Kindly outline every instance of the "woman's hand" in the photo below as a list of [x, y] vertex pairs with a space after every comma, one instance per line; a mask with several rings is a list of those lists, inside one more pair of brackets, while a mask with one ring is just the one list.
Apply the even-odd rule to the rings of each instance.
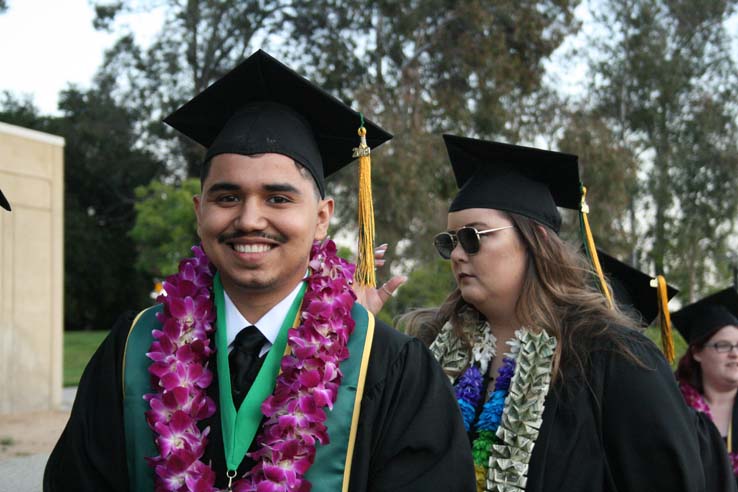
[[[395, 276], [377, 288], [354, 285], [353, 289], [357, 296], [357, 301], [375, 316], [380, 311], [384, 305], [401, 285], [407, 281], [406, 276]], [[377, 269], [385, 264], [384, 257], [388, 248], [388, 244], [383, 244], [375, 248], [375, 265]]]

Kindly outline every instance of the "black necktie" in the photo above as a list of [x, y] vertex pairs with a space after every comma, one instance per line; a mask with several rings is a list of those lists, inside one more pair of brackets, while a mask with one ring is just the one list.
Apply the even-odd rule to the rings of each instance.
[[256, 326], [250, 326], [241, 330], [237, 335], [232, 345], [232, 349], [229, 355], [229, 364], [231, 376], [231, 382], [233, 401], [237, 410], [250, 389], [262, 365], [264, 358], [259, 358], [259, 353], [266, 339]]

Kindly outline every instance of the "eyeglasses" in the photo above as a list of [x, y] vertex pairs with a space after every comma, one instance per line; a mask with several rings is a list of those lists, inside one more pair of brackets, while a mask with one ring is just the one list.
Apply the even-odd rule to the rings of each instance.
[[716, 352], [721, 353], [727, 353], [732, 352], [733, 349], [738, 349], [738, 343], [732, 344], [726, 341], [719, 341], [708, 345], [713, 348]]
[[441, 256], [445, 259], [450, 259], [451, 254], [457, 244], [461, 244], [462, 249], [469, 255], [473, 255], [479, 252], [481, 236], [491, 233], [515, 227], [513, 224], [506, 226], [480, 231], [473, 227], [467, 226], [461, 228], [454, 232], [442, 232], [435, 236], [434, 241], [434, 245]]

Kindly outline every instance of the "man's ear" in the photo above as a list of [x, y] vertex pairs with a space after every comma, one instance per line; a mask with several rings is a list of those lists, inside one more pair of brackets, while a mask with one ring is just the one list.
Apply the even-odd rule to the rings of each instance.
[[332, 218], [334, 211], [334, 200], [331, 198], [320, 199], [318, 204], [317, 217], [317, 225], [314, 240], [323, 240], [327, 236], [331, 218]]

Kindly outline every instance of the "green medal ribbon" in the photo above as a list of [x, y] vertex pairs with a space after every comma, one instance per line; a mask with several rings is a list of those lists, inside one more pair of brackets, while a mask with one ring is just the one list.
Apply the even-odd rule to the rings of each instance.
[[306, 282], [303, 283], [284, 320], [278, 335], [265, 360], [251, 388], [237, 412], [232, 397], [228, 351], [224, 293], [219, 273], [215, 274], [213, 284], [217, 321], [216, 335], [218, 384], [223, 443], [228, 472], [237, 470], [252, 443], [262, 418], [261, 405], [274, 391], [277, 376], [286, 345], [288, 332], [295, 322], [306, 288]]

